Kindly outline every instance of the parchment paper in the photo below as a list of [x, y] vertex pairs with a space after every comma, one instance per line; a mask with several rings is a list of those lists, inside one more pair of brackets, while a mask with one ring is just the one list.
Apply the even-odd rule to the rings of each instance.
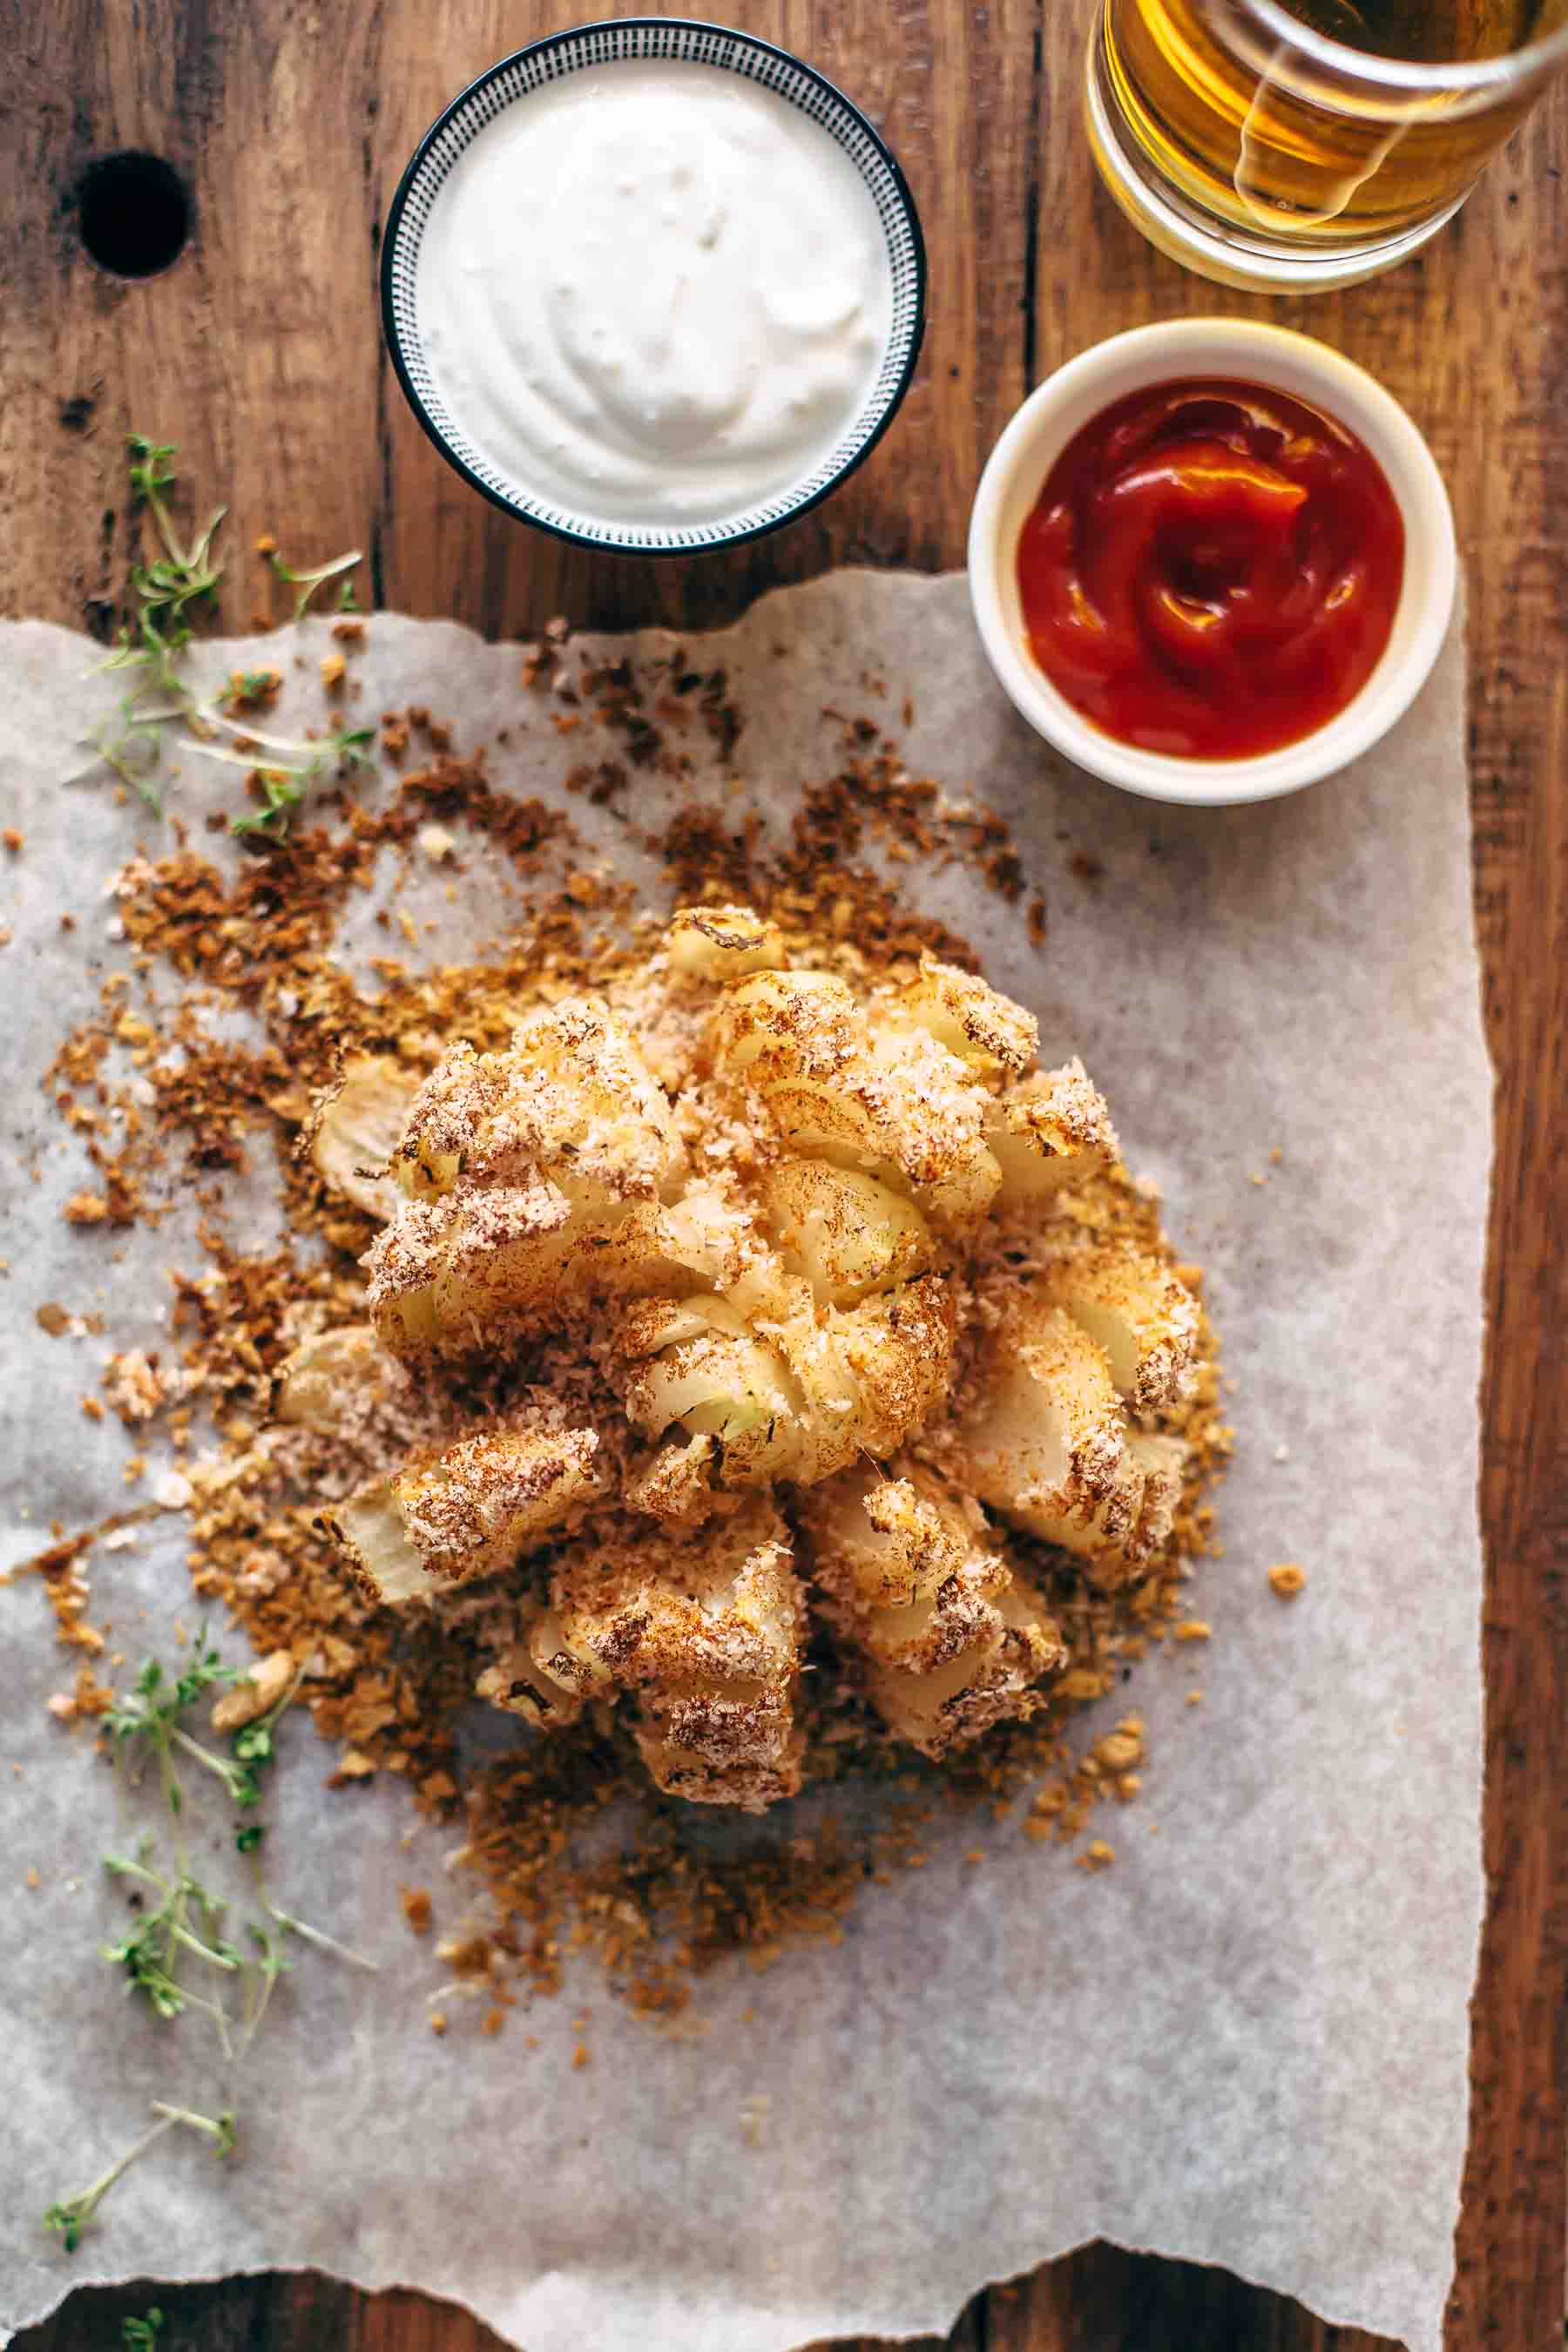
[[[1144, 1796], [1097, 1822], [1117, 1860], [1093, 1877], [1006, 1827], [933, 1823], [928, 1868], [866, 1892], [840, 1948], [795, 1950], [768, 1974], [722, 1969], [700, 1992], [704, 2032], [679, 2039], [625, 2015], [587, 1970], [494, 2042], [426, 2029], [432, 1962], [398, 1917], [395, 1883], [439, 1880], [441, 1844], [390, 1784], [325, 1794], [329, 1752], [295, 1722], [279, 1779], [280, 1893], [382, 1959], [374, 1979], [319, 1967], [282, 1991], [247, 2097], [244, 2164], [227, 2172], [182, 2133], [125, 2179], [72, 2263], [40, 2231], [38, 2212], [135, 2137], [148, 2099], [209, 2068], [199, 2020], [164, 2030], [121, 1999], [95, 1947], [121, 1908], [97, 1870], [116, 1832], [110, 1781], [44, 1704], [71, 1676], [33, 1579], [1, 1592], [10, 1700], [0, 1761], [7, 2127], [0, 2142], [0, 2324], [25, 2324], [80, 2280], [315, 2265], [374, 2286], [399, 2281], [463, 2300], [531, 2352], [775, 2352], [821, 2336], [940, 2329], [976, 2287], [1096, 2236], [1220, 2264], [1426, 2352], [1438, 2345], [1467, 2121], [1467, 2016], [1481, 1907], [1477, 1406], [1489, 1100], [1472, 932], [1459, 624], [1420, 703], [1384, 745], [1340, 780], [1265, 807], [1182, 812], [1137, 802], [1063, 766], [1014, 718], [976, 649], [963, 582], [848, 573], [773, 596], [693, 659], [725, 663], [749, 720], [733, 763], [748, 796], [782, 829], [799, 778], [833, 772], [839, 732], [821, 706], [896, 720], [910, 692], [910, 768], [1006, 813], [1049, 899], [1047, 946], [958, 872], [909, 885], [985, 946], [990, 977], [1039, 1012], [1048, 1055], [1079, 1049], [1110, 1098], [1130, 1161], [1163, 1185], [1171, 1229], [1208, 1270], [1241, 1439], [1221, 1500], [1225, 1557], [1203, 1568], [1192, 1601], [1216, 1637], [1148, 1663], [1089, 1722], [1094, 1737], [1134, 1703], [1150, 1727]], [[123, 1507], [124, 1433], [80, 1417], [109, 1348], [158, 1343], [169, 1265], [200, 1263], [184, 1210], [155, 1235], [77, 1232], [58, 1211], [91, 1171], [39, 1103], [39, 1072], [123, 950], [105, 878], [163, 831], [99, 785], [58, 784], [114, 681], [81, 682], [91, 647], [28, 624], [0, 634], [0, 796], [26, 845], [0, 866], [7, 1044], [4, 1559]], [[365, 717], [413, 700], [457, 719], [460, 749], [494, 739], [494, 780], [549, 796], [596, 744], [519, 693], [517, 648], [488, 648], [457, 627], [376, 617], [357, 664]], [[134, 1661], [189, 1604], [178, 1512], [87, 1559], [94, 1608]], [[236, 801], [237, 773], [188, 758], [169, 803], [191, 818]], [[323, 625], [308, 623], [279, 723], [319, 715]], [[450, 908], [431, 877], [438, 955], [496, 928], [497, 906]], [[103, 1337], [46, 1339], [33, 1317], [47, 1299], [104, 1316]], [[279, 658], [277, 640], [207, 649], [203, 675]], [[1284, 1559], [1307, 1567], [1306, 1594], [1282, 1606], [1265, 1572]], [[624, 830], [574, 800], [607, 859], [625, 863]], [[585, 2010], [593, 2063], [570, 2064]]]

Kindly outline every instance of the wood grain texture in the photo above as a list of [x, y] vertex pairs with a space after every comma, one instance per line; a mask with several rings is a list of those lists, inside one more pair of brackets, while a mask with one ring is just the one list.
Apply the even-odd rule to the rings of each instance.
[[[967, 506], [984, 454], [1030, 382], [1099, 335], [1156, 317], [1214, 311], [1269, 317], [1315, 332], [1373, 370], [1411, 408], [1450, 483], [1468, 576], [1476, 901], [1498, 1100], [1483, 1456], [1489, 1906], [1474, 2011], [1472, 2125], [1447, 2352], [1541, 2352], [1562, 2339], [1568, 1912], [1563, 1796], [1568, 1689], [1568, 1412], [1558, 1338], [1568, 1317], [1563, 1040], [1568, 1032], [1568, 710], [1563, 614], [1568, 603], [1568, 89], [1560, 84], [1427, 255], [1372, 286], [1310, 302], [1261, 301], [1200, 284], [1142, 246], [1095, 184], [1078, 117], [1089, 0], [889, 0], [873, 12], [816, 0], [735, 0], [721, 14], [797, 48], [842, 82], [882, 124], [915, 186], [931, 257], [931, 313], [921, 372], [896, 429], [844, 492], [795, 528], [727, 558], [639, 568], [561, 548], [494, 515], [448, 472], [406, 415], [380, 348], [374, 285], [379, 227], [404, 161], [432, 113], [471, 73], [552, 23], [537, 0], [0, 0], [8, 75], [0, 107], [0, 279], [6, 294], [0, 430], [0, 606], [107, 631], [129, 556], [120, 437], [132, 425], [177, 442], [189, 478], [232, 499], [237, 547], [274, 527], [300, 562], [363, 544], [379, 602], [510, 635], [562, 610], [584, 625], [700, 625], [732, 615], [761, 589], [845, 561], [932, 568], [962, 562]], [[1097, 2246], [976, 2301], [949, 2342], [968, 2352], [1374, 2352], [1379, 2344], [1219, 2273]], [[467, 2315], [410, 2294], [367, 2296], [309, 2274], [78, 2294], [18, 2352], [97, 2352], [118, 2342], [120, 2315], [163, 2305], [170, 2352], [491, 2352], [498, 2340]], [[193, 189], [196, 233], [175, 268], [141, 285], [107, 280], [80, 251], [71, 191], [90, 157], [129, 145], [167, 155]], [[242, 572], [226, 614], [237, 626], [268, 606], [262, 575]]]

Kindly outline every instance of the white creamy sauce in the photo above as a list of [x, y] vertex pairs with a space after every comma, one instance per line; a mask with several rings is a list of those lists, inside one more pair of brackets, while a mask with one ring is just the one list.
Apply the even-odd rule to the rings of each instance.
[[436, 384], [453, 419], [496, 467], [530, 492], [604, 524], [668, 525], [715, 523], [801, 479], [831, 453], [872, 392], [892, 322], [892, 277], [877, 207], [854, 165], [824, 129], [784, 100], [721, 68], [694, 64], [623, 61], [587, 68], [518, 100], [475, 138], [441, 186], [421, 246], [416, 290], [418, 324]]

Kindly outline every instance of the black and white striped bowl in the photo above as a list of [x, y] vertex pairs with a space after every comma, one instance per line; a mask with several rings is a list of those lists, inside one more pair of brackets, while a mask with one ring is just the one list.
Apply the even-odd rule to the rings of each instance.
[[[859, 110], [816, 70], [767, 41], [707, 23], [668, 16], [608, 20], [542, 38], [491, 67], [446, 108], [421, 141], [398, 185], [388, 217], [380, 268], [384, 331], [399, 382], [423, 429], [456, 470], [498, 508], [564, 539], [617, 553], [688, 555], [752, 539], [788, 522], [819, 503], [865, 458], [891, 422], [915, 370], [924, 330], [926, 256], [914, 201], [894, 156]], [[443, 182], [471, 141], [505, 109], [526, 100], [531, 92], [580, 69], [615, 60], [696, 62], [740, 74], [781, 96], [818, 123], [855, 163], [873, 200], [884, 229], [892, 280], [892, 322], [879, 373], [868, 400], [829, 456], [797, 481], [737, 514], [707, 524], [618, 526], [574, 513], [542, 486], [514, 480], [478, 448], [441, 396], [424, 351], [416, 297], [420, 246]]]

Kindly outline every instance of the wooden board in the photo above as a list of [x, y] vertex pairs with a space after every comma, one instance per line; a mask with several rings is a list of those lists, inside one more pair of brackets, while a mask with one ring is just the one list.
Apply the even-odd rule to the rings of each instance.
[[[1568, 698], [1563, 667], [1568, 495], [1568, 87], [1555, 89], [1446, 235], [1415, 264], [1340, 297], [1269, 303], [1205, 287], [1144, 247], [1095, 185], [1078, 113], [1089, 0], [901, 0], [856, 12], [818, 0], [730, 0], [725, 16], [795, 47], [839, 80], [882, 124], [915, 185], [931, 257], [931, 325], [920, 377], [896, 429], [844, 492], [798, 526], [726, 559], [640, 568], [563, 549], [492, 514], [446, 469], [407, 415], [380, 348], [375, 294], [377, 234], [402, 164], [431, 115], [473, 72], [553, 22], [534, 0], [0, 0], [7, 69], [0, 155], [0, 246], [6, 298], [0, 421], [0, 605], [103, 630], [123, 586], [127, 545], [120, 438], [132, 425], [176, 442], [189, 477], [232, 499], [237, 546], [274, 527], [298, 562], [364, 545], [377, 602], [517, 635], [561, 611], [581, 625], [702, 624], [731, 615], [762, 588], [844, 562], [934, 568], [962, 562], [967, 506], [984, 454], [1026, 387], [1069, 352], [1117, 328], [1184, 312], [1260, 315], [1310, 330], [1372, 368], [1405, 403], [1428, 436], [1452, 489], [1468, 576], [1477, 913], [1498, 1090], [1482, 1503], [1487, 1540], [1488, 1920], [1475, 2010], [1472, 2122], [1448, 2352], [1544, 2352], [1563, 2316], [1565, 1956], [1564, 1705], [1568, 1697], [1568, 1423], [1559, 1339], [1565, 1315], [1563, 1037], [1568, 1034]], [[952, 2343], [995, 2352], [1373, 2351], [1373, 2344], [1219, 2273], [1096, 2247], [976, 2302]], [[368, 2298], [307, 2275], [159, 2294], [177, 2351], [332, 2344], [346, 2352], [473, 2352], [496, 2341], [465, 2315], [407, 2294]], [[194, 192], [195, 237], [174, 268], [136, 285], [107, 279], [81, 252], [71, 194], [90, 158], [130, 146], [167, 157]], [[150, 2287], [73, 2297], [19, 2352], [95, 2352], [155, 2295]], [[235, 625], [268, 605], [259, 571], [228, 593]]]

